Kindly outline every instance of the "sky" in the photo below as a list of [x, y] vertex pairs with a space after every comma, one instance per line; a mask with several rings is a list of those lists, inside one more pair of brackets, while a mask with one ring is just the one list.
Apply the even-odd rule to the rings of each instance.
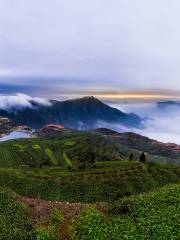
[[123, 94], [138, 96], [152, 95], [166, 97], [179, 97], [180, 89], [180, 13], [180, 0], [174, 0], [90, 0], [12, 0], [0, 0], [0, 93], [22, 92], [33, 95], [63, 94], [67, 93], [71, 95], [80, 93], [84, 95], [95, 94], [103, 96], [119, 97]]

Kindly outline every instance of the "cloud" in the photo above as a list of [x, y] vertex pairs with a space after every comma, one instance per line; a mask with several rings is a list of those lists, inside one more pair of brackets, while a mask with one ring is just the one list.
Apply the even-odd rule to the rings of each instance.
[[[179, 65], [180, 59], [180, 50], [179, 46], [180, 38], [180, 27], [179, 22], [180, 0], [169, 1], [158, 0], [125, 0], [95, 0], [91, 1], [87, 0], [54, 0], [52, 4], [52, 0], [33, 0], [29, 1], [17, 0], [0, 0], [0, 7], [1, 11], [0, 18], [0, 68], [7, 70], [0, 71], [0, 76], [7, 75], [9, 70], [17, 77], [20, 75], [25, 77], [21, 80], [22, 85], [26, 81], [26, 77], [38, 77], [39, 83], [43, 85], [46, 81], [44, 78], [48, 77], [47, 84], [57, 86], [68, 83], [72, 80], [74, 83], [72, 89], [76, 87], [77, 89], [85, 83], [84, 88], [98, 88], [126, 90], [147, 89], [175, 89], [180, 91], [180, 85], [179, 81], [180, 75]], [[57, 81], [51, 81], [52, 77], [60, 79]], [[0, 81], [5, 83], [8, 80], [4, 78]], [[35, 78], [32, 83], [36, 84]]]
[[[124, 111], [128, 113], [133, 112], [137, 114], [142, 117], [146, 117], [147, 118], [144, 122], [145, 129], [136, 129], [132, 128], [126, 129], [124, 130], [127, 131], [135, 132], [148, 137], [154, 139], [164, 142], [173, 142], [179, 144], [180, 144], [180, 105], [178, 106], [168, 106], [163, 108], [159, 107], [158, 106], [156, 102], [147, 102], [149, 103], [137, 102], [128, 101], [124, 102], [120, 102], [112, 103], [110, 105]], [[111, 126], [111, 127], [116, 130], [121, 131], [121, 126], [117, 125]]]
[[9, 111], [13, 111], [19, 109], [25, 108], [27, 107], [31, 108], [34, 107], [32, 103], [32, 102], [41, 105], [45, 106], [49, 106], [52, 104], [49, 101], [42, 98], [32, 97], [31, 96], [19, 93], [18, 94], [12, 95], [0, 95], [0, 109], [6, 110]]

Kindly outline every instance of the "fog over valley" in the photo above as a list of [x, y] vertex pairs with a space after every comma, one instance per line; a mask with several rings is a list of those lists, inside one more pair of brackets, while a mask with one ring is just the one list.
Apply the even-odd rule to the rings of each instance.
[[[126, 101], [106, 102], [111, 106], [117, 108], [125, 112], [132, 112], [137, 114], [142, 117], [145, 117], [146, 119], [144, 122], [145, 128], [141, 129], [126, 129], [129, 131], [133, 131], [135, 132], [163, 142], [172, 142], [180, 144], [180, 103], [175, 101], [152, 101], [144, 102], [129, 100], [130, 101]], [[121, 130], [121, 127], [115, 126], [117, 129]]]

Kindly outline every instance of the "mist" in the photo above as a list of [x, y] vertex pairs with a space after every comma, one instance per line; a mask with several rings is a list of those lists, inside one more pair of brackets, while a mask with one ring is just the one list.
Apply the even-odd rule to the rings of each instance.
[[[128, 101], [124, 102], [120, 102], [108, 103], [110, 106], [115, 107], [127, 113], [128, 113], [132, 112], [137, 114], [141, 117], [144, 117], [145, 119], [143, 123], [145, 128], [141, 129], [137, 129], [131, 128], [125, 129], [125, 131], [130, 131], [135, 132], [153, 139], [164, 142], [170, 142], [180, 144], [180, 104], [175, 104], [169, 105], [159, 106], [158, 102], [145, 102]], [[122, 127], [114, 124], [113, 128], [119, 131], [122, 131]]]

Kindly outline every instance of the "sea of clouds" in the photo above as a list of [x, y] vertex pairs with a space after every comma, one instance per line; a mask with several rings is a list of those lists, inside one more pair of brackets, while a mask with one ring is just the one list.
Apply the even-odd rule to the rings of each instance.
[[[144, 122], [144, 126], [146, 126], [142, 129], [126, 129], [126, 130], [135, 132], [148, 137], [154, 139], [164, 142], [171, 142], [175, 143], [180, 144], [180, 105], [169, 105], [162, 107], [159, 106], [157, 102], [145, 102], [147, 103], [132, 101], [127, 101], [125, 102], [120, 102], [108, 103], [113, 107], [115, 107], [123, 111], [128, 113], [132, 112], [137, 114], [142, 117], [145, 117], [146, 119]], [[121, 130], [121, 125], [119, 128], [116, 124], [115, 128]]]

